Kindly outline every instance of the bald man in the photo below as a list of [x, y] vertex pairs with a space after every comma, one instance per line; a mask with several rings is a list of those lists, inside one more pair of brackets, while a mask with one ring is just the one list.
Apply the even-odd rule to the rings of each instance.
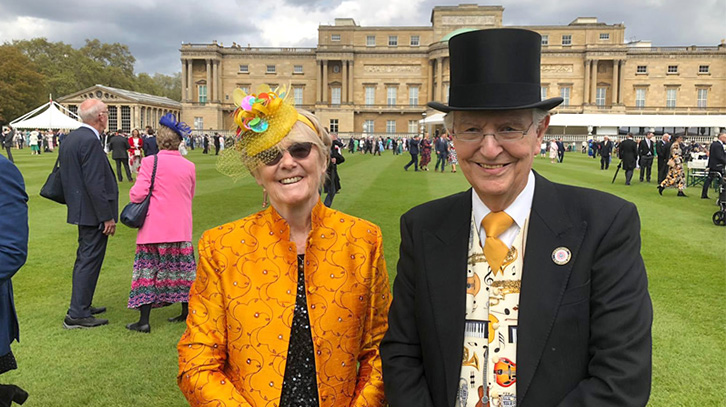
[[114, 234], [118, 215], [118, 189], [114, 174], [103, 148], [103, 143], [100, 136], [106, 128], [108, 119], [108, 109], [104, 103], [96, 99], [88, 99], [79, 106], [78, 114], [83, 122], [79, 128], [71, 132], [65, 139], [59, 153], [61, 177], [67, 208], [67, 223], [78, 226], [78, 247], [73, 272], [72, 291], [70, 305], [63, 324], [66, 329], [91, 328], [107, 324], [109, 320], [97, 318], [93, 315], [105, 312], [105, 307], [92, 307], [92, 301], [105, 254], [108, 237]]

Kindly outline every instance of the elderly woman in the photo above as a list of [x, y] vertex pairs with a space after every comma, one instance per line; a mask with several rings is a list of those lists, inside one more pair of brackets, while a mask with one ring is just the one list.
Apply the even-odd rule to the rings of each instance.
[[668, 172], [666, 177], [658, 187], [659, 194], [662, 195], [665, 188], [673, 187], [677, 187], [678, 191], [677, 196], [686, 197], [685, 193], [683, 191], [685, 185], [685, 181], [683, 165], [683, 154], [682, 149], [683, 135], [676, 135], [675, 139], [670, 148], [670, 157], [667, 162], [668, 168]]
[[379, 344], [386, 330], [390, 295], [380, 229], [374, 224], [328, 208], [321, 202], [319, 192], [329, 158], [331, 139], [311, 113], [297, 110], [268, 88], [263, 88], [257, 95], [246, 95], [240, 90], [235, 90], [235, 121], [239, 128], [237, 141], [225, 150], [218, 163], [219, 170], [235, 177], [249, 172], [269, 195], [271, 206], [265, 210], [207, 231], [200, 239], [197, 279], [191, 290], [187, 328], [178, 345], [180, 369], [178, 379], [182, 392], [192, 406], [383, 406], [384, 401]]
[[137, 236], [137, 246], [128, 308], [140, 310], [140, 320], [127, 325], [127, 329], [146, 333], [150, 332], [149, 316], [152, 308], [177, 303], [182, 303], [181, 315], [169, 319], [170, 323], [187, 320], [189, 290], [195, 278], [194, 248], [192, 244], [192, 201], [195, 190], [196, 177], [194, 164], [182, 156], [178, 150], [183, 138], [191, 130], [182, 122], [177, 122], [173, 114], [167, 114], [161, 118], [157, 136], [159, 153], [143, 158], [136, 182], [129, 192], [131, 202], [142, 202], [147, 196], [153, 179], [153, 189], [146, 219]]

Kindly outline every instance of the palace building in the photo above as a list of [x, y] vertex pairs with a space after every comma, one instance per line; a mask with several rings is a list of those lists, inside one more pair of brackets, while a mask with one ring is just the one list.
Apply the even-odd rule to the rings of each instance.
[[60, 98], [56, 101], [73, 113], [77, 114], [78, 106], [84, 101], [90, 98], [99, 99], [107, 105], [109, 112], [108, 118], [107, 131], [111, 132], [121, 129], [126, 133], [130, 133], [132, 129], [140, 129], [142, 133], [147, 124], [156, 130], [160, 118], [167, 113], [172, 113], [179, 117], [183, 105], [177, 101], [164, 97], [137, 92], [100, 85], [96, 85]]
[[224, 46], [215, 41], [207, 44], [181, 44], [182, 78], [182, 119], [197, 129], [226, 131], [233, 128], [231, 116], [234, 107], [231, 95], [235, 87], [254, 93], [260, 84], [285, 85], [296, 105], [314, 112], [331, 132], [351, 135], [363, 133], [401, 136], [420, 132], [420, 119], [437, 112], [426, 107], [426, 102], [447, 100], [449, 79], [448, 39], [459, 33], [471, 30], [502, 27], [530, 29], [542, 34], [542, 98], [561, 96], [566, 101], [554, 111], [561, 113], [676, 114], [697, 115], [726, 113], [726, 44], [701, 46], [653, 46], [647, 42], [625, 43], [625, 25], [601, 23], [594, 17], [580, 17], [563, 26], [513, 26], [503, 24], [504, 7], [467, 5], [437, 6], [431, 12], [431, 26], [413, 27], [367, 27], [358, 25], [353, 18], [337, 18], [334, 25], [319, 25], [316, 48], [270, 48], [238, 45]]

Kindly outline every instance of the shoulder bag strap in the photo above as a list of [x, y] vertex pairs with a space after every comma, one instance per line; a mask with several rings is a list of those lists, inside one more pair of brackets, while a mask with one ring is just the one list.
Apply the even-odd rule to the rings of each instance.
[[152, 192], [154, 187], [155, 180], [155, 176], [157, 168], [158, 156], [156, 155], [154, 155], [154, 166], [152, 171], [151, 182], [149, 190], [149, 196]]

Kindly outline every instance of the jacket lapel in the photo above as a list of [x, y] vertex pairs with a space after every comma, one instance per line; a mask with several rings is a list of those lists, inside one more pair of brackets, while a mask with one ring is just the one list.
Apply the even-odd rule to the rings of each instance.
[[442, 356], [445, 368], [444, 373], [447, 399], [454, 403], [460, 373], [463, 350], [466, 298], [466, 267], [471, 211], [471, 188], [457, 200], [437, 224], [435, 229], [425, 229], [424, 234], [424, 265], [428, 283], [432, 311], [441, 349], [438, 350]]
[[[553, 324], [576, 258], [580, 244], [587, 228], [586, 222], [573, 224], [557, 191], [552, 183], [535, 173], [535, 190], [529, 223], [523, 268], [518, 327], [517, 364], [517, 402], [521, 406], [538, 365]], [[571, 253], [571, 259], [564, 265], [558, 265], [553, 260], [553, 252], [560, 247], [567, 248]]]

